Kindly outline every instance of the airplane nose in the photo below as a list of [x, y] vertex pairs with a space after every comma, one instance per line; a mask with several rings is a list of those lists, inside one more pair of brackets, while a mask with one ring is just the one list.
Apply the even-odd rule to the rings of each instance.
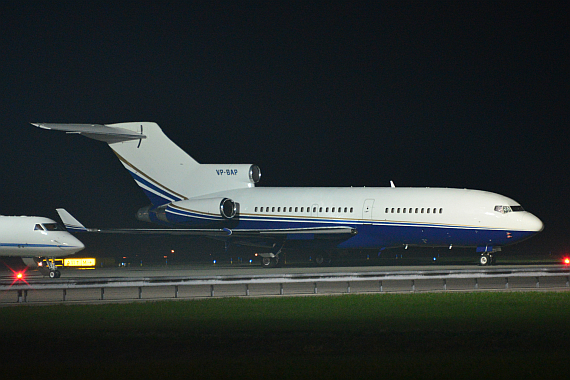
[[527, 213], [523, 218], [523, 222], [526, 228], [530, 231], [532, 231], [539, 232], [543, 230], [544, 226], [543, 222], [538, 218], [532, 214], [531, 213]]
[[77, 250], [76, 252], [83, 250], [85, 247], [84, 245], [80, 240], [76, 239], [77, 241], [77, 245], [76, 243]]
[[69, 235], [62, 239], [57, 239], [60, 241], [55, 240], [53, 241], [58, 243], [59, 248], [69, 252], [69, 254], [72, 254], [80, 251], [84, 249], [85, 247], [83, 243], [78, 239], [71, 235]]

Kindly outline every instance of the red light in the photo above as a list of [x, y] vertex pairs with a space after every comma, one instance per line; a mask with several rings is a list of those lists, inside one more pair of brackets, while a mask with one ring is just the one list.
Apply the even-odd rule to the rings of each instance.
[[29, 286], [29, 284], [26, 280], [25, 278], [26, 276], [25, 275], [27, 268], [21, 271], [18, 271], [18, 272], [7, 266], [13, 274], [13, 280], [11, 284], [11, 286], [20, 281], [24, 282], [25, 284]]
[[565, 258], [563, 261], [565, 265], [570, 265], [570, 258]]

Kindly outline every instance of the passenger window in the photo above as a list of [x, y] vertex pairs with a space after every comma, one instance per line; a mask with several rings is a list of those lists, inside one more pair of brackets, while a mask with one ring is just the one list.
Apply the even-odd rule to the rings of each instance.
[[424, 211], [424, 208], [421, 208], [421, 212], [423, 215]]
[[385, 211], [385, 213], [388, 213], [389, 209], [390, 208], [386, 208]]
[[272, 212], [275, 212], [275, 207], [272, 207]]
[[331, 211], [333, 214], [335, 211], [335, 207], [333, 207]]
[[403, 213], [406, 213], [406, 210], [408, 209], [404, 208], [403, 209]]
[[439, 210], [440, 215], [441, 214], [442, 214], [443, 209], [441, 207]]
[[319, 210], [319, 212], [322, 212], [322, 207], [320, 207]]
[[427, 212], [429, 215], [430, 211], [430, 208], [427, 208]]

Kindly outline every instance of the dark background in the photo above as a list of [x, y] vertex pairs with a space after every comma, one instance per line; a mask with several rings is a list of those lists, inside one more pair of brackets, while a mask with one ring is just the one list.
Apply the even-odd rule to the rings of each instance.
[[[569, 70], [569, 7], [551, 2], [355, 2], [321, 2], [213, 2], [151, 3], [59, 2], [52, 4], [21, 2], [0, 5], [0, 37], [1, 215], [40, 215], [57, 219], [55, 208], [64, 207], [86, 225], [100, 227], [145, 227], [134, 219], [134, 212], [149, 202], [104, 142], [37, 129], [29, 122], [108, 123], [131, 121], [154, 121], [177, 144], [201, 163], [256, 163], [263, 171], [261, 186], [388, 186], [391, 179], [398, 186], [474, 188], [510, 196], [545, 222], [544, 232], [516, 247], [526, 251], [562, 254], [569, 250], [568, 150]], [[138, 249], [157, 240], [104, 239], [109, 250]]]

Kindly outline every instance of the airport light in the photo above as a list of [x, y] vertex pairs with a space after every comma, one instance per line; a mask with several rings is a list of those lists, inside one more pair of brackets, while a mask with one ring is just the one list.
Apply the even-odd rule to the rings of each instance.
[[7, 266], [10, 271], [12, 271], [13, 275], [14, 275], [13, 280], [10, 286], [11, 286], [18, 282], [23, 282], [27, 285], [29, 286], [29, 284], [26, 280], [26, 275], [27, 268], [21, 271], [16, 271], [8, 266]]
[[568, 266], [569, 264], [570, 266], [570, 258], [566, 257], [565, 259], [564, 257], [563, 263]]

